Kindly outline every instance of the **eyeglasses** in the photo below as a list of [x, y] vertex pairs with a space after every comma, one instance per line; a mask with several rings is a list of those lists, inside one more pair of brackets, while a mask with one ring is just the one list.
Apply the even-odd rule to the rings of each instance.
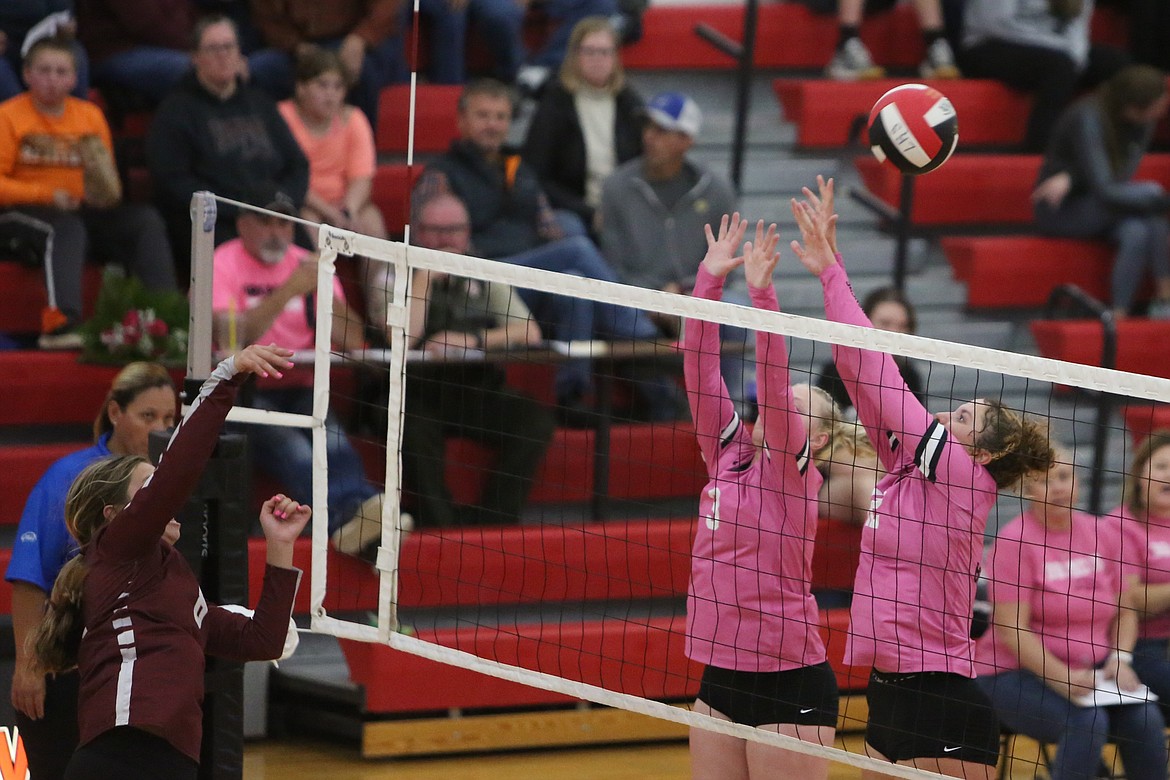
[[470, 228], [469, 223], [461, 223], [444, 225], [440, 224], [420, 223], [415, 226], [419, 233], [423, 231], [437, 235], [446, 236], [456, 235], [467, 232]]
[[199, 47], [200, 53], [215, 54], [227, 54], [235, 52], [239, 50], [239, 44], [235, 41], [215, 44], [206, 44]]
[[581, 46], [577, 51], [583, 56], [594, 56], [598, 57], [607, 56], [613, 56], [617, 50], [613, 47]]

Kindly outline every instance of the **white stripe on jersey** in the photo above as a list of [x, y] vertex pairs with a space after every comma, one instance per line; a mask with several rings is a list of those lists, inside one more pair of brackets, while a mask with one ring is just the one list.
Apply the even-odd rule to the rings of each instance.
[[[115, 629], [120, 629], [116, 637], [122, 660], [118, 673], [115, 704], [115, 726], [124, 726], [130, 724], [130, 708], [134, 678], [134, 668], [137, 656], [134, 633], [131, 618], [127, 616], [114, 619], [111, 623]], [[128, 609], [128, 605], [124, 603], [114, 608], [115, 614]], [[125, 599], [130, 594], [124, 593], [119, 597]]]
[[891, 452], [893, 452], [897, 450], [899, 446], [899, 441], [897, 437], [893, 431], [887, 431], [887, 437]]
[[810, 443], [806, 440], [801, 450], [796, 456], [796, 461], [798, 468], [798, 472], [802, 475], [804, 475], [808, 467], [810, 456]]
[[919, 469], [929, 481], [934, 482], [937, 476], [936, 471], [947, 436], [946, 428], [936, 419], [928, 428], [919, 445], [916, 452], [916, 462]]
[[740, 424], [740, 419], [737, 413], [733, 413], [733, 416], [725, 428], [720, 432], [720, 445], [725, 446], [730, 443]]

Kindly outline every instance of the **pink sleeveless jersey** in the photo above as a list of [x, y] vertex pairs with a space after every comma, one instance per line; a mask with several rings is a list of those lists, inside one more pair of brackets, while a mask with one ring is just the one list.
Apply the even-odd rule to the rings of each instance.
[[[720, 373], [719, 325], [692, 318], [686, 321], [684, 361], [686, 384], [697, 437], [710, 479], [700, 499], [700, 516], [693, 546], [691, 582], [688, 589], [686, 655], [693, 660], [722, 668], [753, 672], [785, 671], [826, 661], [825, 648], [819, 632], [819, 614], [809, 586], [821, 475], [810, 462], [805, 422], [793, 407], [784, 337], [761, 332], [757, 336], [759, 398], [765, 429], [765, 452], [756, 458], [750, 433], [735, 412]], [[700, 268], [693, 295], [718, 301], [723, 282]], [[777, 311], [774, 288], [749, 290], [755, 307]]]
[[[835, 363], [887, 474], [878, 481], [863, 531], [861, 552], [855, 583], [845, 663], [896, 673], [939, 671], [973, 677], [973, 643], [969, 634], [985, 524], [997, 494], [994, 480], [908, 390], [891, 355], [833, 345]], [[821, 274], [828, 319], [872, 328], [850, 289], [845, 269], [839, 263]]]
[[[1112, 633], [1119, 609], [1118, 603], [1123, 581], [1121, 522], [1117, 517], [1098, 517], [1074, 511], [1069, 528], [1050, 528], [1028, 511], [1002, 528], [989, 557], [990, 600], [994, 604], [1027, 603], [1030, 613], [1029, 629], [1051, 654], [1074, 669], [1091, 668], [1102, 662], [1113, 648]], [[977, 641], [976, 666], [978, 675], [988, 675], [1019, 668], [1019, 657], [1000, 640], [994, 625]]]

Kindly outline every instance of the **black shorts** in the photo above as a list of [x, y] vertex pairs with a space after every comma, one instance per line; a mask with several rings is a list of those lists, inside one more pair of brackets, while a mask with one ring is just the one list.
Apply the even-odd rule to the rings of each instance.
[[73, 754], [63, 780], [197, 780], [200, 766], [161, 737], [134, 727], [122, 726], [108, 730], [81, 747]]
[[756, 727], [767, 724], [791, 724], [836, 727], [839, 701], [836, 679], [828, 663], [777, 672], [743, 672], [706, 665], [697, 698], [735, 723]]
[[893, 762], [919, 758], [950, 758], [989, 765], [998, 763], [1000, 729], [990, 701], [971, 679], [947, 672], [929, 672], [902, 674], [880, 672], [873, 670], [867, 690], [869, 713], [866, 742]]

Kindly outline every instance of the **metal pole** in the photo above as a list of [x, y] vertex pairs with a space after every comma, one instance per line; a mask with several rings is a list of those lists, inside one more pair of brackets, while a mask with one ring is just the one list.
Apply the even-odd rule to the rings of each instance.
[[900, 215], [897, 226], [895, 263], [893, 271], [893, 284], [898, 291], [904, 292], [911, 227], [911, 217], [913, 206], [915, 177], [903, 173], [901, 182], [900, 203]]
[[748, 115], [750, 111], [750, 94], [754, 63], [754, 51], [757, 31], [758, 11], [758, 0], [747, 0], [745, 5], [742, 47], [738, 60], [736, 106], [736, 118], [730, 175], [737, 193], [742, 194], [742, 173], [745, 149]]

